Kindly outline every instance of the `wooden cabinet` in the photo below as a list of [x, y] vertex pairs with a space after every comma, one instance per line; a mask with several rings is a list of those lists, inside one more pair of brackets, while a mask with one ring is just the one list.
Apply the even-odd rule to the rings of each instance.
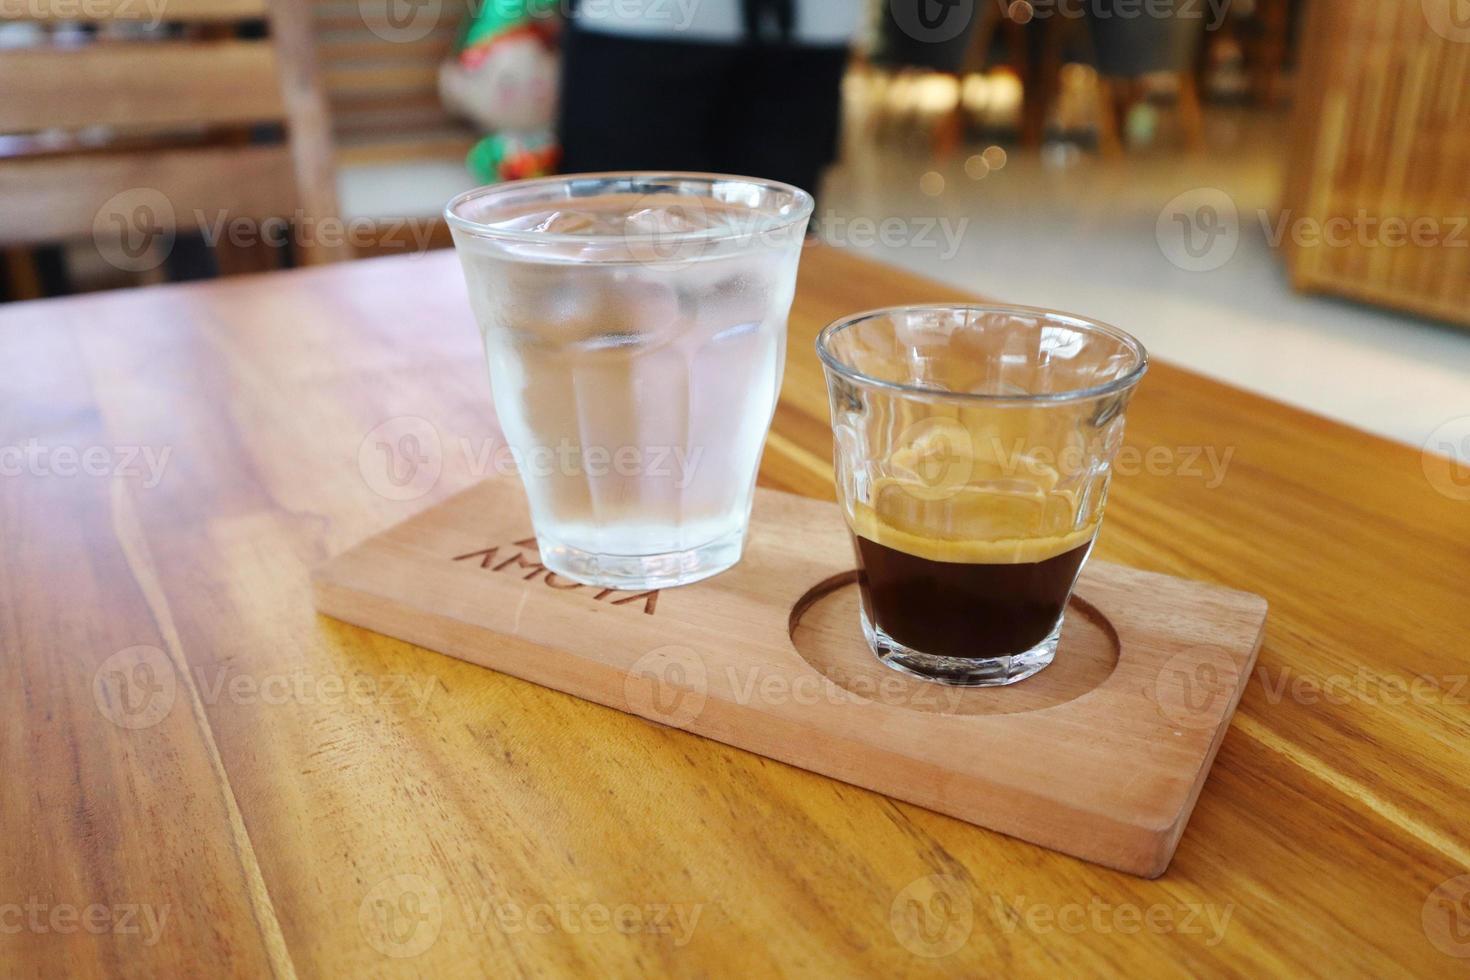
[[1331, 293], [1470, 326], [1470, 0], [1313, 0], [1307, 13], [1291, 163], [1277, 226], [1293, 285], [1300, 290]]

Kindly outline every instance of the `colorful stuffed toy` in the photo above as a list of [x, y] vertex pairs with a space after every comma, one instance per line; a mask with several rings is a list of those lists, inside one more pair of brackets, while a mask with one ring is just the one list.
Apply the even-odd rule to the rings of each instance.
[[450, 110], [476, 123], [488, 135], [472, 148], [466, 161], [475, 178], [487, 183], [555, 173], [560, 153], [552, 132], [556, 110], [559, 67], [557, 40], [559, 29], [556, 10], [558, 0], [498, 0], [494, 3], [482, 3], [467, 21], [454, 57], [442, 64], [439, 76], [440, 97]]

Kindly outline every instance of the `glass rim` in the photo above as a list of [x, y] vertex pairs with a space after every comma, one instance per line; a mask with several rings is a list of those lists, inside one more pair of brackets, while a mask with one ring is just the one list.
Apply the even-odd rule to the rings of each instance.
[[[479, 238], [503, 242], [578, 245], [596, 244], [600, 241], [647, 241], [667, 245], [732, 240], [786, 228], [810, 218], [814, 208], [813, 194], [791, 184], [763, 178], [730, 174], [689, 171], [608, 171], [556, 175], [482, 185], [456, 194], [445, 206], [443, 214], [450, 227]], [[654, 232], [635, 235], [597, 236], [500, 228], [459, 215], [456, 210], [469, 202], [500, 193], [508, 193], [569, 185], [578, 181], [694, 181], [710, 184], [737, 183], [790, 194], [795, 206], [790, 214], [772, 216], [773, 220], [750, 227], [741, 225], [699, 229], [685, 232]]]
[[[816, 339], [817, 355], [827, 369], [853, 382], [917, 397], [998, 404], [1062, 403], [1085, 400], [1123, 391], [1135, 386], [1147, 371], [1149, 360], [1147, 350], [1137, 338], [1123, 330], [1093, 318], [1051, 309], [1020, 304], [956, 303], [926, 303], [876, 308], [844, 316], [830, 323], [820, 331]], [[831, 349], [831, 340], [846, 329], [877, 318], [919, 312], [960, 312], [1014, 314], [1044, 318], [1085, 332], [1104, 335], [1118, 341], [1134, 355], [1137, 362], [1126, 374], [1102, 384], [1057, 392], [1024, 394], [1001, 394], [951, 391], [917, 384], [889, 381], [868, 375], [843, 362]]]

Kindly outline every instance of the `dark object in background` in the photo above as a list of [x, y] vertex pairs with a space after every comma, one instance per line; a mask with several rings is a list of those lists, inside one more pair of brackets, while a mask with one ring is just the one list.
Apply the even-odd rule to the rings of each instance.
[[682, 170], [743, 174], [786, 182], [816, 194], [822, 171], [837, 158], [841, 113], [841, 84], [849, 59], [848, 45], [860, 11], [855, 0], [706, 0], [680, 29], [646, 12], [618, 14], [573, 13], [564, 32], [562, 82], [558, 130], [563, 149], [562, 170], [569, 173], [615, 170]]
[[1130, 78], [1154, 72], [1179, 72], [1191, 70], [1211, 9], [1206, 3], [1170, 3], [1171, 15], [1163, 17], [1152, 16], [1148, 11], [1162, 7], [1160, 0], [1143, 5], [1127, 0], [1093, 0], [1088, 21], [1094, 45], [1097, 70], [1104, 76]]
[[743, 174], [786, 182], [814, 193], [823, 169], [837, 157], [840, 113], [840, 83], [848, 61], [848, 49], [768, 44], [736, 45], [672, 42], [571, 30], [565, 38], [560, 128], [565, 173], [616, 170], [680, 170]]
[[995, 4], [999, 0], [881, 0], [877, 36], [871, 58], [873, 64], [886, 67], [923, 68], [938, 72], [957, 73], [963, 70], [972, 35], [981, 16], [985, 13], [981, 4]]
[[63, 295], [70, 291], [63, 249], [58, 246], [36, 246], [29, 249], [13, 248], [0, 250], [0, 303]]

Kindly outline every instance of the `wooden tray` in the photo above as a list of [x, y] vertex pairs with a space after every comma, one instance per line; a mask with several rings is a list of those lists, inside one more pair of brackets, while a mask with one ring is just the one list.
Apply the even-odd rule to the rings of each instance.
[[598, 589], [560, 578], [541, 567], [520, 484], [499, 478], [484, 482], [345, 552], [314, 572], [316, 605], [323, 613], [441, 652], [930, 808], [988, 828], [1133, 874], [1157, 877], [1168, 865], [1256, 658], [1267, 604], [1256, 595], [1098, 562], [1088, 564], [1072, 601], [1056, 661], [1042, 673], [1007, 689], [953, 688], [909, 678], [877, 663], [861, 636], [851, 544], [836, 505], [759, 489], [745, 556], [735, 569], [690, 587], [642, 593]]

